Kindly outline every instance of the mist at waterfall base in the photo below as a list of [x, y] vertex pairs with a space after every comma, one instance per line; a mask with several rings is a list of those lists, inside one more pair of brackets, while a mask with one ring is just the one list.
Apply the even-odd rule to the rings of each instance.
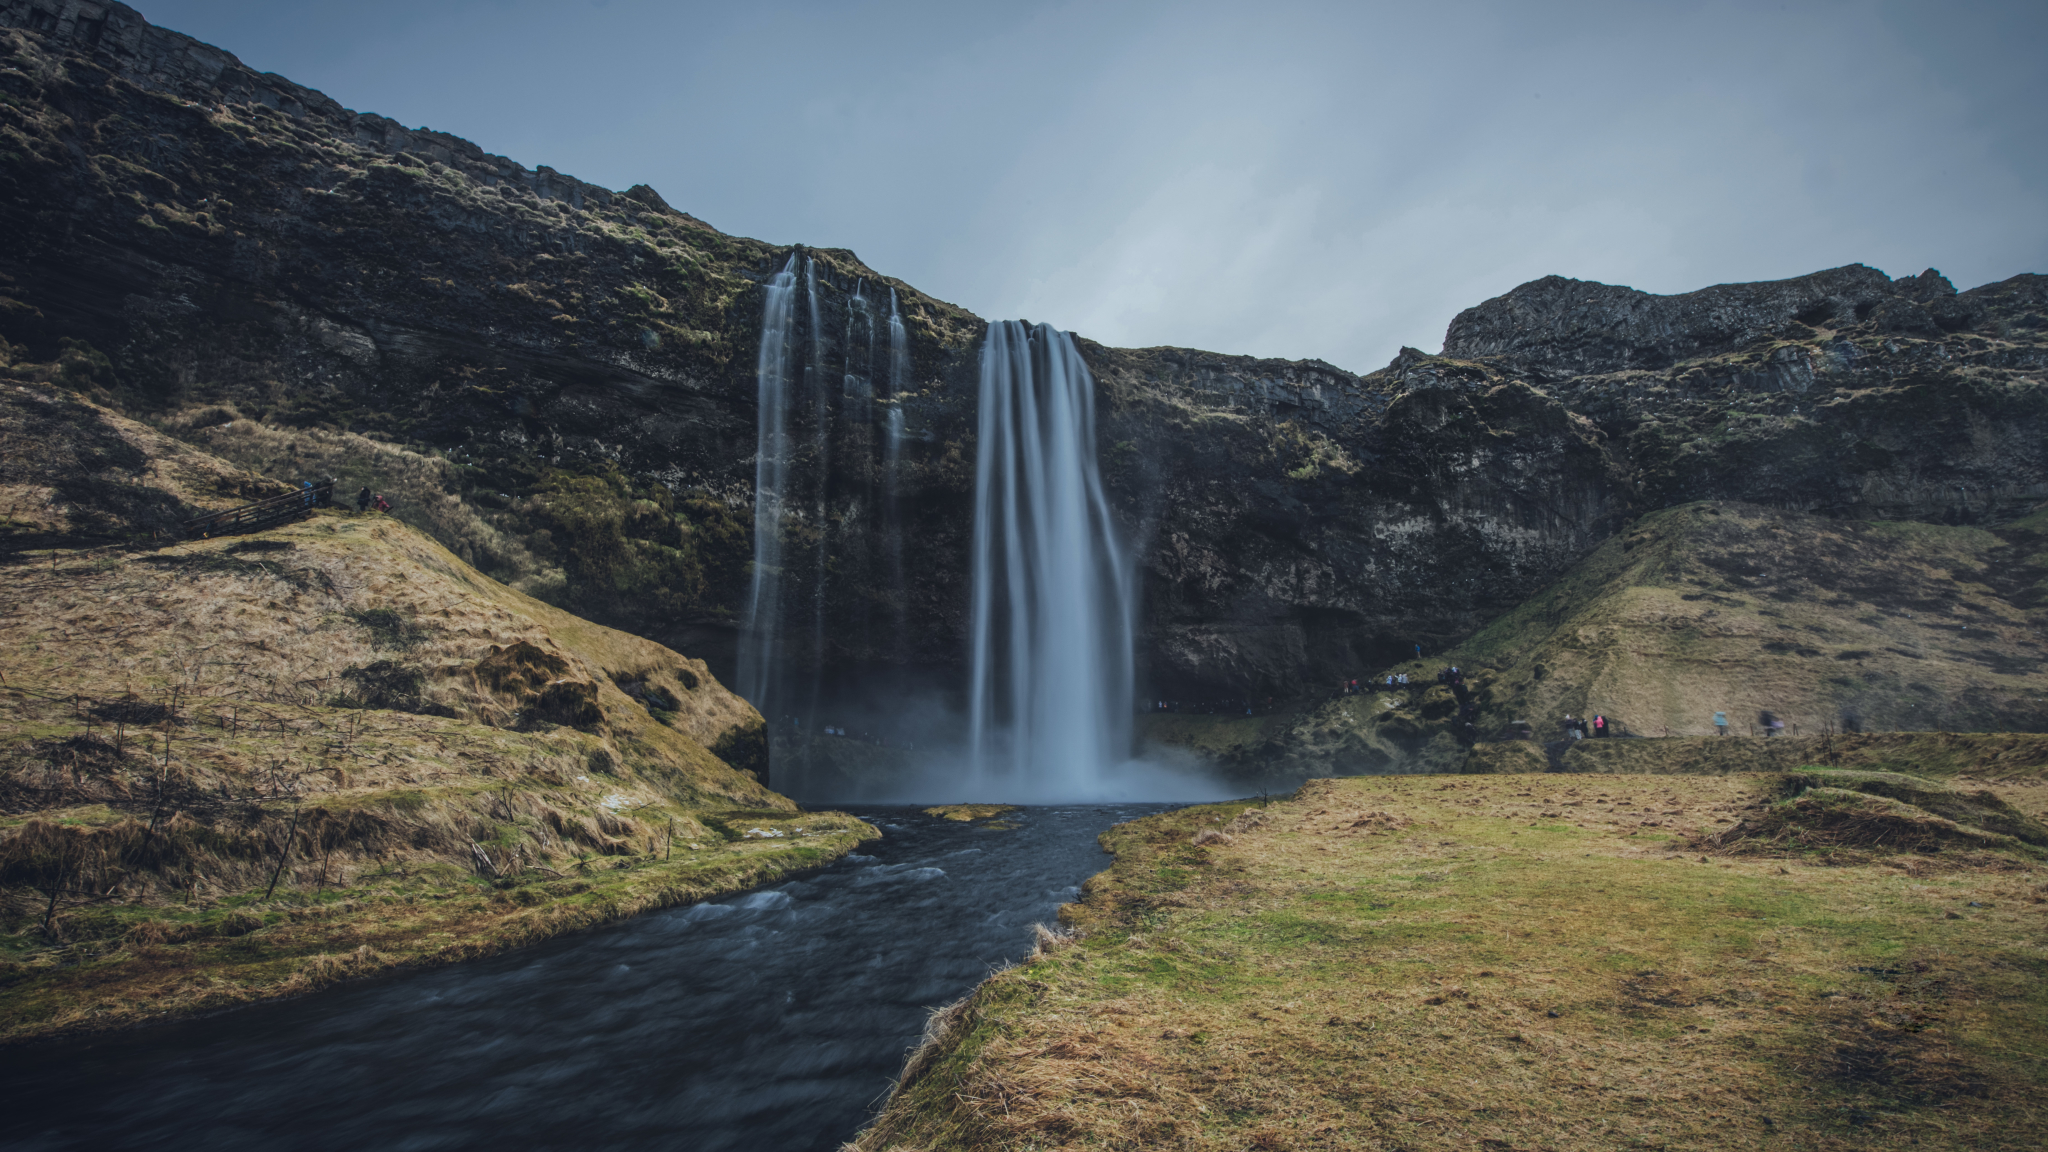
[[[769, 718], [774, 756], [770, 785], [804, 801], [1078, 803], [1102, 800], [1210, 800], [1232, 794], [1192, 759], [1166, 753], [1132, 754], [1136, 596], [1134, 567], [1101, 484], [1096, 455], [1093, 378], [1069, 334], [1049, 326], [1009, 320], [990, 324], [980, 351], [967, 665], [965, 678], [948, 669], [870, 671], [828, 682], [826, 597], [836, 558], [880, 548], [880, 566], [901, 586], [903, 546], [897, 471], [909, 429], [901, 402], [912, 381], [909, 336], [892, 289], [881, 326], [863, 280], [843, 291], [845, 322], [826, 332], [816, 260], [793, 252], [765, 285], [759, 354], [754, 563], [738, 654], [737, 689]], [[857, 494], [878, 534], [835, 537], [827, 465], [836, 442], [878, 451], [880, 482]], [[814, 544], [800, 557], [785, 549], [786, 528], [807, 521]], [[789, 595], [788, 566], [809, 562], [811, 596]], [[861, 759], [859, 773], [820, 769]], [[863, 748], [822, 746], [832, 740], [861, 740]], [[856, 428], [867, 434], [835, 441], [834, 431]], [[791, 466], [798, 455], [809, 461], [809, 476]]]
[[926, 764], [921, 785], [1006, 802], [1066, 803], [1105, 799], [1223, 799], [1228, 793], [1194, 766], [1132, 757], [1134, 657], [1137, 621], [1135, 573], [1101, 484], [1096, 457], [1094, 381], [1070, 335], [1051, 326], [1006, 320], [990, 324], [980, 360], [966, 739], [956, 764]]

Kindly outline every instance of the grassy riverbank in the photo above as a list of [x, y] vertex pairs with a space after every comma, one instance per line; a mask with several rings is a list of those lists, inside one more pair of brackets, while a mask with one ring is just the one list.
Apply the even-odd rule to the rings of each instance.
[[598, 858], [563, 870], [531, 869], [495, 880], [451, 865], [394, 866], [361, 874], [347, 887], [279, 891], [272, 900], [257, 892], [216, 900], [109, 909], [79, 943], [47, 948], [33, 932], [14, 936], [0, 972], [0, 1043], [104, 1030], [308, 992], [349, 980], [479, 958], [637, 914], [736, 892], [831, 862], [877, 832], [866, 824], [837, 813], [758, 812], [731, 815], [804, 839], [757, 839], [673, 849], [673, 854]]
[[[0, 1042], [106, 1028], [312, 990], [345, 979], [480, 956], [639, 912], [743, 889], [837, 858], [875, 830], [841, 813], [806, 813], [764, 785], [768, 750], [764, 720], [693, 659], [654, 642], [581, 619], [487, 577], [414, 528], [385, 517], [318, 508], [300, 522], [234, 537], [163, 542], [84, 532], [46, 496], [12, 489], [51, 547], [0, 555]], [[0, 433], [94, 461], [130, 462], [78, 490], [122, 507], [219, 508], [284, 488], [106, 410], [60, 396], [0, 389]]]
[[[1557, 775], [1367, 778], [1315, 781], [1285, 803], [1202, 806], [1136, 821], [1104, 835], [1117, 860], [1068, 911], [1077, 940], [1046, 939], [1038, 954], [940, 1015], [884, 1115], [856, 1144], [861, 1149], [1116, 1147], [1241, 1148], [1740, 1148], [2039, 1147], [2048, 1136], [2040, 1099], [2048, 1062], [2048, 870], [2037, 846], [1961, 825], [1876, 794], [1899, 783], [1864, 772], [1836, 777]], [[1977, 780], [1912, 784], [1929, 805], [1977, 804], [2033, 837], [2048, 791], [2033, 774], [1993, 786], [2005, 803], [1982, 800]], [[1884, 830], [1913, 830], [1919, 850], [1898, 852]]]

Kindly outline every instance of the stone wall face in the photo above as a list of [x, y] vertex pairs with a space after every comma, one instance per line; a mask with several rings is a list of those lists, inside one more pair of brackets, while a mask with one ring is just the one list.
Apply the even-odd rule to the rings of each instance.
[[[458, 496], [562, 577], [537, 595], [709, 659], [722, 674], [743, 599], [752, 508], [761, 287], [792, 250], [717, 232], [643, 186], [617, 193], [340, 105], [110, 3], [0, 0], [0, 122], [10, 134], [0, 178], [0, 333], [24, 360], [103, 354], [110, 396], [134, 413], [163, 415], [221, 403], [274, 426], [347, 428], [430, 450], [458, 464]], [[2048, 277], [2028, 276], [1958, 294], [1937, 272], [1900, 280], [1854, 265], [1778, 283], [1723, 285], [1669, 298], [1550, 276], [1459, 314], [1436, 357], [1410, 349], [1376, 372], [1174, 349], [1081, 348], [1098, 377], [1099, 458], [1139, 564], [1145, 610], [1142, 693], [1190, 699], [1296, 694], [1449, 644], [1530, 596], [1642, 511], [1709, 497], [1838, 516], [1985, 522], [2048, 500]], [[962, 658], [980, 318], [880, 275], [844, 250], [804, 249], [818, 276], [818, 331], [805, 320], [805, 389], [786, 553], [790, 594], [808, 607], [790, 654], [849, 675], [881, 665], [948, 669]], [[847, 334], [856, 290], [871, 306], [893, 286], [910, 335], [911, 369], [898, 394], [855, 393]], [[894, 481], [884, 473], [878, 399], [901, 409], [905, 436]], [[509, 581], [522, 560], [464, 556]]]

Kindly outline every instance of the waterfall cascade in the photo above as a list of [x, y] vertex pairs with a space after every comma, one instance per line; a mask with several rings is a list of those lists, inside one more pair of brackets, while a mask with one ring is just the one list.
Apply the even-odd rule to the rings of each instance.
[[896, 291], [891, 287], [888, 325], [890, 344], [888, 389], [883, 451], [883, 528], [885, 552], [893, 597], [895, 647], [899, 660], [907, 653], [908, 636], [900, 473], [907, 429], [903, 402], [912, 372], [907, 330], [899, 309]]
[[790, 441], [788, 423], [793, 346], [795, 342], [796, 257], [794, 253], [766, 286], [761, 343], [757, 361], [757, 450], [755, 476], [754, 559], [738, 652], [738, 691], [741, 696], [766, 709], [781, 618], [782, 524], [790, 466]]
[[[802, 794], [851, 789], [870, 798], [891, 791], [1041, 803], [1192, 794], [1189, 783], [1132, 758], [1135, 603], [1133, 567], [1116, 527], [1097, 466], [1093, 379], [1068, 333], [1014, 321], [990, 324], [980, 355], [973, 516], [969, 542], [967, 730], [963, 735], [945, 715], [948, 686], [933, 682], [905, 694], [890, 686], [889, 652], [899, 672], [910, 667], [907, 570], [919, 548], [902, 468], [924, 450], [903, 406], [915, 389], [908, 325], [892, 289], [883, 352], [881, 302], [858, 277], [842, 283], [800, 251], [764, 284], [755, 488], [754, 557], [735, 683], [777, 732], [773, 785]], [[896, 782], [855, 775], [876, 757], [817, 737], [863, 710], [891, 748], [917, 747], [922, 754], [899, 765]], [[852, 655], [828, 671], [827, 650]]]
[[825, 348], [814, 258], [805, 257], [805, 292], [809, 321], [809, 355], [806, 368], [806, 387], [812, 402], [812, 465], [814, 477], [813, 525], [816, 543], [813, 552], [812, 597], [809, 682], [804, 711], [814, 718], [818, 707], [823, 674], [822, 661], [826, 623], [827, 587], [831, 542], [829, 507], [830, 491], [832, 391], [826, 385]]
[[1092, 378], [1067, 332], [1013, 321], [991, 323], [981, 357], [975, 512], [972, 541], [971, 670], [969, 709], [970, 770], [979, 793], [1051, 801], [1102, 796], [1105, 774], [1130, 759], [1135, 601], [1132, 574], [1102, 490], [1096, 458]]

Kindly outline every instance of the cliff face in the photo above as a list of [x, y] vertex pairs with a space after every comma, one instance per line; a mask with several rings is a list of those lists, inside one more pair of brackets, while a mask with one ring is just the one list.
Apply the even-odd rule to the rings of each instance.
[[[530, 171], [454, 137], [352, 112], [281, 77], [255, 73], [219, 50], [150, 25], [120, 4], [0, 2], [0, 114], [10, 141], [0, 161], [0, 328], [18, 362], [94, 361], [98, 371], [69, 374], [135, 412], [215, 426], [242, 415], [270, 428], [343, 430], [432, 452], [451, 466], [400, 506], [406, 516], [444, 495], [461, 498], [485, 527], [450, 545], [492, 574], [590, 615], [700, 648], [728, 634], [743, 595], [752, 490], [760, 284], [789, 253], [722, 233], [668, 206], [648, 187], [615, 194], [544, 168]], [[919, 380], [942, 375], [980, 326], [971, 316], [896, 284]], [[853, 287], [880, 281], [848, 252], [816, 252], [824, 301], [820, 357], [838, 360]], [[873, 489], [856, 461], [870, 429], [833, 429], [834, 491]], [[363, 477], [382, 491], [395, 478]]]
[[1121, 437], [1146, 446], [1125, 495], [1145, 533], [1155, 669], [1257, 693], [1293, 678], [1334, 680], [1423, 649], [1433, 653], [1536, 592], [1635, 515], [1697, 499], [1728, 499], [1841, 518], [1983, 523], [2012, 518], [2048, 498], [2047, 276], [2027, 275], [1959, 294], [1935, 271], [1897, 281], [1855, 265], [1789, 281], [1720, 286], [1672, 298], [1550, 277], [1459, 314], [1440, 357], [1405, 349], [1386, 369], [1358, 378], [1325, 366], [1254, 361], [1170, 350], [1093, 350], [1111, 408], [1103, 459], [1117, 464]]
[[[356, 112], [113, 5], [66, 0], [0, 0], [0, 230], [0, 350], [14, 375], [65, 383], [279, 480], [319, 468], [400, 495], [400, 512], [486, 572], [542, 599], [699, 655], [728, 672], [752, 544], [756, 375], [764, 285], [793, 251], [719, 233], [640, 186], [619, 194], [490, 155], [468, 142]], [[1099, 456], [1144, 574], [1146, 693], [1184, 699], [1282, 695], [1450, 645], [1544, 586], [1639, 514], [1689, 499], [1732, 499], [1831, 516], [1974, 522], [2006, 517], [2048, 497], [2046, 279], [2033, 275], [1959, 294], [1935, 272], [1898, 281], [1859, 267], [1666, 297], [1551, 277], [1460, 314], [1439, 357], [1411, 350], [1362, 377], [1325, 364], [1081, 345], [1099, 380]], [[848, 682], [882, 667], [946, 669], [961, 658], [980, 319], [875, 273], [847, 251], [806, 249], [814, 284], [799, 311], [802, 377], [784, 550], [791, 658]], [[893, 290], [908, 360], [892, 367], [886, 311]]]

